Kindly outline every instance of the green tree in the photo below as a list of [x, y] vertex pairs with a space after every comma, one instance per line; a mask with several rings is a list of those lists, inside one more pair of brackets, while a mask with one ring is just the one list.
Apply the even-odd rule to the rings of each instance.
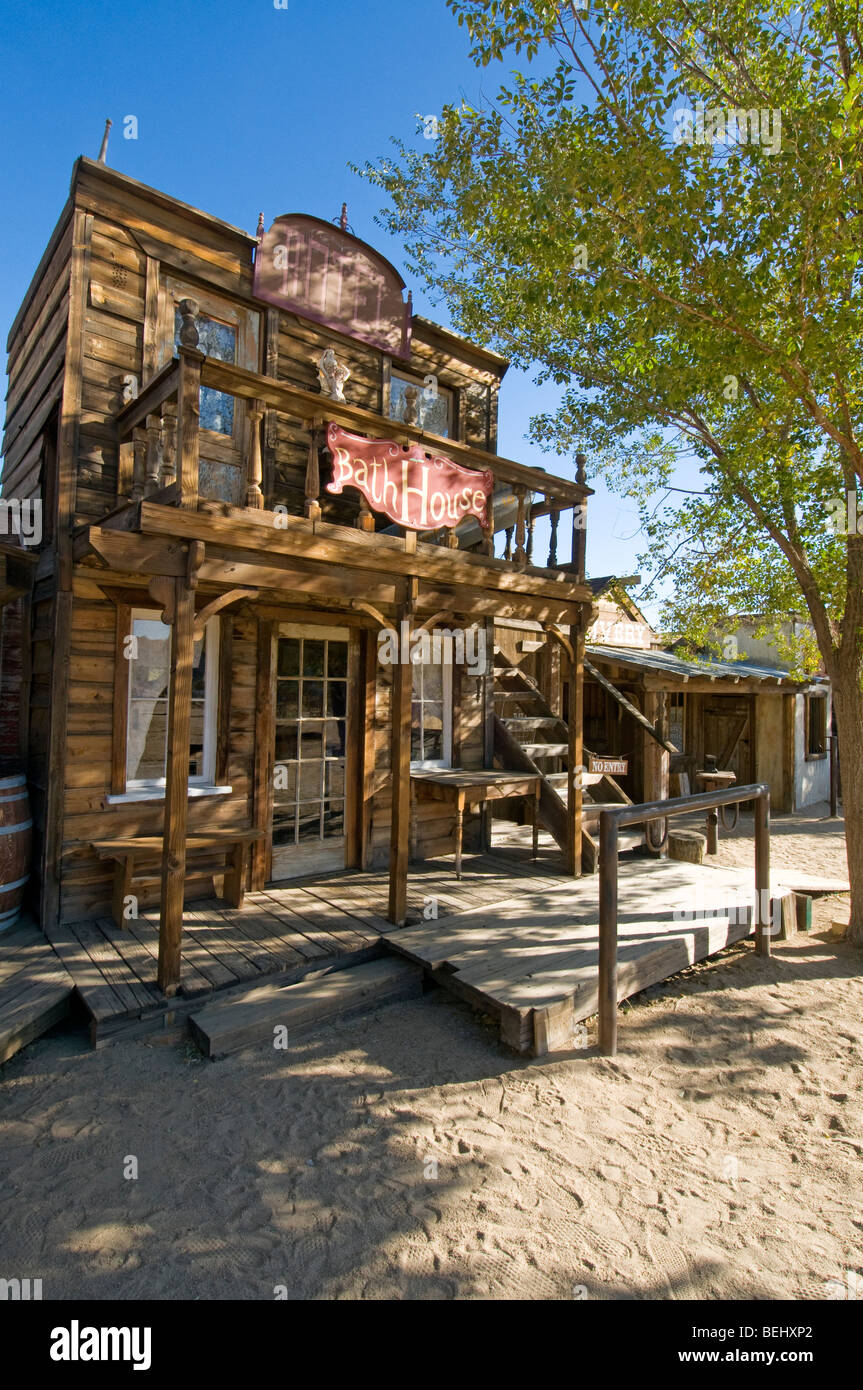
[[[533, 437], [555, 453], [584, 449], [594, 469], [639, 503], [656, 570], [675, 590], [664, 616], [698, 644], [727, 612], [800, 610], [802, 595], [834, 693], [841, 748], [854, 941], [863, 942], [863, 533], [841, 534], [847, 499], [853, 520], [863, 473], [863, 310], [860, 269], [863, 48], [857, 5], [846, 0], [699, 0], [698, 4], [624, 0], [599, 6], [517, 0], [447, 0], [470, 36], [477, 65], [518, 61], [493, 100], [444, 108], [435, 143], [415, 150], [397, 141], [397, 157], [361, 170], [388, 195], [381, 221], [404, 241], [412, 271], [443, 295], [457, 327], [562, 387], [561, 408], [532, 422]], [[681, 502], [671, 483], [682, 458], [698, 461], [700, 484]]]

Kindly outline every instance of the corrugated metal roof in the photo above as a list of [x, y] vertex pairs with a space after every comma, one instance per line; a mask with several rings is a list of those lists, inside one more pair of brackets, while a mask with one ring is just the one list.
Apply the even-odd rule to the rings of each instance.
[[817, 676], [799, 681], [794, 679], [787, 668], [775, 668], [744, 662], [725, 662], [716, 660], [694, 661], [684, 660], [669, 652], [660, 650], [642, 650], [631, 648], [619, 648], [601, 645], [587, 645], [586, 652], [590, 658], [604, 659], [664, 673], [674, 677], [777, 680], [796, 686], [802, 686], [817, 683], [826, 683], [826, 677]]

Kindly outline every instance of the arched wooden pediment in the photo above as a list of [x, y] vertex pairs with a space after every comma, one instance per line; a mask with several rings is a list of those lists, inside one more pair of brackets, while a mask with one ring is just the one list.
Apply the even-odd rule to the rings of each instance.
[[402, 295], [406, 285], [397, 270], [378, 252], [348, 232], [306, 213], [278, 216], [262, 237], [256, 252], [254, 290], [255, 297], [368, 344], [403, 361], [410, 357], [411, 312]]

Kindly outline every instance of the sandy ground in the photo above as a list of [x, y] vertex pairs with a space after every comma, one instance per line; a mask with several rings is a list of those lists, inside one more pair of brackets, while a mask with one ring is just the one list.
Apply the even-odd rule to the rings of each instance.
[[[863, 960], [851, 946], [818, 935], [841, 910], [842, 900], [821, 899], [814, 933], [776, 946], [771, 961], [760, 960], [747, 942], [649, 991], [621, 1012], [621, 1054], [614, 1062], [583, 1051], [534, 1062], [517, 1061], [499, 1046], [494, 1028], [440, 992], [315, 1032], [288, 1052], [249, 1052], [213, 1065], [177, 1039], [128, 1042], [91, 1053], [79, 1033], [58, 1033], [31, 1046], [0, 1070], [0, 1276], [42, 1278], [44, 1299], [274, 1299], [282, 1289], [290, 1298], [425, 1299], [822, 1299], [837, 1295], [829, 1281], [863, 1276], [863, 1214], [860, 1203], [863, 1132]], [[798, 825], [775, 834], [775, 855], [801, 853], [814, 873], [813, 841]], [[820, 871], [840, 872], [841, 836], [834, 825], [817, 832]], [[723, 858], [752, 851], [740, 835], [724, 842]]]

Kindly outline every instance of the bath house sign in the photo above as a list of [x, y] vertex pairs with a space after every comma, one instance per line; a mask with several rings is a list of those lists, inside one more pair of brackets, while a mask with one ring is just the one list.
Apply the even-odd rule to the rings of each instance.
[[374, 440], [348, 433], [335, 423], [330, 423], [327, 432], [327, 446], [333, 457], [333, 480], [326, 486], [329, 493], [340, 494], [346, 486], [357, 487], [371, 507], [405, 528], [422, 531], [454, 527], [466, 517], [473, 516], [485, 527], [488, 521], [487, 507], [493, 488], [492, 472], [468, 470], [441, 455], [432, 454], [419, 443], [407, 447], [390, 440]]

